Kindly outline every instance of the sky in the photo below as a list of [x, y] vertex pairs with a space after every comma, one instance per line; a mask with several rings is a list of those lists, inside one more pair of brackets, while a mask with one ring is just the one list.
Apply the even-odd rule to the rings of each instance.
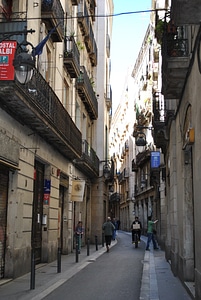
[[[113, 16], [113, 27], [111, 43], [111, 81], [112, 91], [113, 115], [120, 101], [123, 90], [124, 85], [129, 66], [134, 66], [147, 29], [149, 23], [150, 17], [150, 12], [144, 13], [125, 14], [118, 16]], [[114, 14], [124, 13], [131, 12], [143, 11], [151, 9], [151, 0], [113, 0], [114, 6]]]

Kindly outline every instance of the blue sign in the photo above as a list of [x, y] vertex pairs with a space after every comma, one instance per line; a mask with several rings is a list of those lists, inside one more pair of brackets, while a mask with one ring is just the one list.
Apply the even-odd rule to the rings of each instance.
[[51, 181], [46, 179], [45, 178], [44, 187], [44, 194], [50, 194], [51, 185]]
[[160, 164], [160, 152], [158, 151], [152, 151], [151, 154], [151, 168], [159, 168]]

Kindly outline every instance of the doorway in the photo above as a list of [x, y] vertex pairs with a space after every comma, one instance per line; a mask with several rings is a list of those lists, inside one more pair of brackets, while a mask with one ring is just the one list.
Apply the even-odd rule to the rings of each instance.
[[44, 166], [41, 162], [35, 161], [35, 165], [34, 172], [35, 172], [34, 177], [34, 185], [33, 204], [32, 225], [32, 249], [34, 250], [35, 258], [35, 263], [37, 264], [41, 262], [42, 239], [42, 223], [43, 207], [44, 187]]
[[5, 166], [0, 165], [0, 278], [4, 278], [5, 262], [5, 256], [6, 242], [6, 238], [7, 210], [8, 189], [9, 172], [8, 168], [4, 167]]

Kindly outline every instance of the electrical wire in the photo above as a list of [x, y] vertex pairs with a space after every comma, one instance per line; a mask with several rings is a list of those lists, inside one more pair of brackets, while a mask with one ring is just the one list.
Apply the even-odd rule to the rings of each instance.
[[[116, 17], [124, 15], [138, 14], [143, 13], [148, 13], [162, 11], [167, 11], [167, 9], [163, 8], [159, 9], [151, 9], [139, 11], [123, 12], [111, 14], [107, 14], [99, 15], [93, 14], [82, 15], [81, 17], [84, 18], [94, 17], [97, 18], [101, 18]], [[66, 16], [64, 17], [54, 17], [54, 19], [60, 19], [58, 20], [67, 19], [76, 19], [80, 18], [80, 16]], [[32, 18], [23, 18], [26, 20], [37, 20], [41, 19], [41, 17], [39, 18], [40, 17], [35, 18], [31, 17]], [[16, 18], [12, 18], [12, 20], [16, 20], [14, 19]], [[15, 19], [20, 20], [19, 19], [19, 16], [18, 18]], [[5, 18], [0, 18], [0, 20], [3, 19]], [[44, 19], [46, 19], [47, 18], [42, 18]], [[47, 19], [49, 19], [48, 17]]]

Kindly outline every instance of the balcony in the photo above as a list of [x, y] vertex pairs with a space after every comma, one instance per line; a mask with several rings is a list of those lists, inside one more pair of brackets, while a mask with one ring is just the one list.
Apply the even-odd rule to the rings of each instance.
[[129, 169], [128, 168], [124, 168], [124, 178], [129, 178]]
[[93, 21], [95, 21], [95, 12], [96, 4], [96, 0], [90, 0], [89, 3], [89, 9], [92, 20]]
[[78, 23], [83, 36], [88, 35], [89, 33], [89, 26], [90, 20], [88, 16], [89, 15], [88, 12], [87, 8], [86, 3], [87, 2], [83, 1], [78, 5], [77, 17], [78, 19]]
[[125, 145], [125, 151], [128, 152], [129, 150], [129, 142], [130, 141], [126, 140]]
[[[8, 36], [10, 32], [22, 32], [27, 26], [27, 22], [25, 17], [25, 20], [21, 20], [17, 21], [16, 20], [12, 21], [12, 19], [8, 22], [0, 22], [0, 26], [1, 38], [2, 40], [4, 36], [4, 34], [7, 40], [8, 40]], [[17, 40], [17, 41], [19, 44], [23, 42], [24, 38], [25, 37], [21, 34], [22, 35], [12, 35], [10, 39], [13, 40]], [[21, 16], [26, 17], [26, 13], [21, 12], [20, 15]], [[0, 19], [2, 16], [2, 14], [0, 14]], [[30, 29], [29, 27], [28, 29]]]
[[110, 55], [111, 43], [109, 34], [106, 34], [106, 50], [108, 58], [110, 57]]
[[86, 109], [89, 114], [89, 115], [92, 120], [96, 120], [98, 117], [98, 104], [96, 96], [89, 78], [85, 68], [86, 67], [82, 66], [80, 71], [80, 75], [77, 79], [77, 86], [78, 93], [81, 99], [84, 104]]
[[71, 0], [71, 2], [73, 6], [77, 6], [79, 4], [79, 0]]
[[142, 152], [139, 152], [136, 156], [136, 165], [139, 167], [143, 165], [149, 161], [150, 159], [150, 150], [148, 149]]
[[99, 175], [99, 159], [96, 154], [94, 150], [90, 146], [86, 140], [83, 140], [82, 143], [82, 155], [80, 159], [76, 159], [74, 163], [75, 163], [77, 168], [79, 169], [84, 173], [90, 178], [98, 177]]
[[92, 66], [96, 66], [97, 64], [97, 47], [96, 42], [94, 36], [93, 30], [90, 19], [88, 16], [88, 12], [85, 1], [83, 2], [85, 3], [80, 3], [78, 7], [78, 11], [77, 15], [78, 19], [78, 23], [83, 36], [84, 36], [84, 41], [87, 51], [89, 54], [89, 56]]
[[95, 42], [93, 31], [92, 32], [92, 33], [89, 38], [91, 39], [92, 44], [92, 48], [90, 52], [89, 51], [89, 56], [91, 63], [92, 66], [94, 66], [92, 67], [97, 66], [97, 57], [98, 53], [96, 41]]
[[27, 21], [27, 11], [13, 11], [11, 7], [11, 9], [7, 7], [6, 9], [3, 5], [0, 5], [0, 16], [1, 22], [9, 22], [7, 23], [14, 22], [18, 22]]
[[129, 170], [125, 168], [124, 169], [118, 176], [118, 184], [121, 185], [122, 185], [125, 180], [126, 182], [126, 178], [129, 178]]
[[112, 107], [112, 89], [110, 84], [107, 84], [106, 91], [106, 104], [109, 111]]
[[60, 0], [53, 0], [49, 1], [45, 0], [42, 0], [41, 9], [41, 16], [42, 20], [45, 24], [48, 31], [49, 31], [55, 27], [56, 27], [55, 31], [51, 34], [51, 38], [53, 42], [62, 42], [63, 40], [64, 26], [64, 11], [61, 4]]
[[166, 121], [167, 121], [166, 117], [168, 117], [165, 102], [164, 97], [159, 92], [155, 92], [153, 96], [153, 103], [152, 101], [153, 109], [153, 116], [152, 123], [154, 130], [152, 131], [153, 139], [154, 137], [154, 142], [157, 148], [162, 148], [163, 152], [165, 150], [167, 145], [166, 128]]
[[132, 163], [132, 172], [138, 172], [138, 166], [133, 158]]
[[30, 82], [25, 85], [21, 85], [16, 81], [0, 81], [0, 107], [4, 110], [21, 124], [30, 128], [32, 132], [37, 134], [48, 143], [68, 159], [75, 159], [81, 157], [82, 153], [82, 140], [81, 133], [78, 129], [66, 110], [54, 92], [41, 75], [40, 73], [35, 70], [34, 74]]
[[121, 198], [121, 195], [118, 193], [116, 192], [112, 194], [109, 199], [109, 202], [119, 202]]
[[200, 0], [187, 1], [185, 0], [172, 0], [171, 3], [171, 18], [175, 20], [175, 23], [177, 26], [185, 24], [200, 24], [200, 19], [201, 11]]
[[92, 66], [96, 66], [97, 64], [97, 47], [91, 23], [89, 19], [88, 20], [88, 34], [85, 34], [84, 39], [84, 41], [88, 54], [89, 52], [89, 56]]
[[[188, 45], [188, 41], [185, 37], [185, 30], [182, 26], [182, 28], [177, 28], [175, 34], [167, 31], [164, 34], [162, 44], [162, 92], [166, 99], [180, 99], [185, 80], [189, 65], [190, 58], [189, 57]], [[180, 34], [177, 33], [180, 32]]]
[[64, 66], [65, 66], [67, 71], [70, 75], [71, 78], [77, 78], [80, 74], [80, 54], [77, 46], [75, 41], [73, 37], [66, 37], [64, 48]]

